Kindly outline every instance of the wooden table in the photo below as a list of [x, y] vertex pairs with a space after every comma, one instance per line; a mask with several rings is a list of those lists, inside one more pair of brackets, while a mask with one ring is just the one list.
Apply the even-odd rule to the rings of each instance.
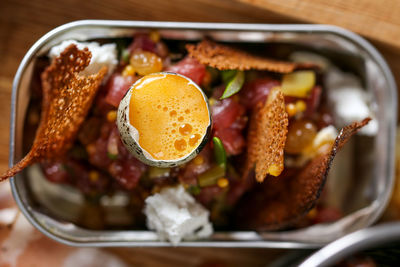
[[[8, 164], [8, 148], [11, 89], [13, 77], [22, 58], [32, 44], [44, 34], [53, 28], [70, 21], [82, 19], [156, 20], [169, 21], [241, 22], [264, 23], [290, 23], [311, 21], [318, 22], [314, 15], [309, 21], [306, 16], [300, 16], [291, 7], [273, 6], [276, 10], [265, 4], [278, 1], [242, 1], [250, 4], [226, 0], [199, 0], [195, 1], [179, 0], [160, 0], [148, 1], [126, 0], [122, 1], [108, 0], [97, 1], [89, 0], [55, 0], [51, 1], [43, 0], [0, 0], [0, 154], [0, 172], [4, 171]], [[207, 249], [192, 248], [172, 249], [168, 248], [156, 249], [111, 249], [117, 254], [133, 265], [144, 266], [197, 266], [206, 261], [224, 261], [229, 266], [262, 266], [278, 253], [278, 250], [270, 251], [263, 249]], [[397, 49], [398, 36], [393, 36], [393, 40], [397, 40], [396, 45], [392, 45], [380, 37], [374, 43], [387, 59], [395, 74], [398, 82], [400, 82], [400, 56]], [[334, 1], [336, 5], [328, 5], [330, 12], [339, 6], [342, 1]], [[372, 17], [376, 20], [380, 19], [381, 14], [377, 13]], [[320, 1], [324, 5], [333, 1]], [[253, 3], [266, 9], [253, 6]], [[346, 15], [352, 13], [342, 11]], [[318, 15], [322, 17], [323, 10]]]

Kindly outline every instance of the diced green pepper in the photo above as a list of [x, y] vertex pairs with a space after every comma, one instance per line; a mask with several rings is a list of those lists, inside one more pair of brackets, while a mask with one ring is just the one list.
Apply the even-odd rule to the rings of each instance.
[[221, 75], [222, 81], [226, 84], [233, 79], [234, 75], [235, 76], [237, 72], [237, 70], [223, 70], [225, 71], [221, 71]]
[[189, 193], [194, 194], [192, 195], [196, 195], [200, 194], [201, 190], [202, 189], [198, 186], [193, 185], [188, 188]]
[[118, 156], [118, 154], [113, 154], [109, 152], [107, 152], [107, 154], [108, 158], [112, 160], [116, 160]]
[[214, 151], [214, 153], [215, 159], [218, 165], [222, 165], [225, 167], [227, 162], [227, 158], [225, 149], [221, 140], [217, 137], [213, 137]]
[[198, 180], [198, 184], [200, 187], [204, 187], [214, 185], [217, 183], [218, 179], [224, 176], [225, 174], [225, 166], [221, 165], [216, 165], [207, 171], [199, 175]]
[[123, 49], [125, 50], [122, 50], [121, 56], [121, 60], [124, 62], [129, 63], [130, 57], [130, 51], [127, 49]]
[[227, 84], [226, 88], [223, 94], [220, 99], [224, 99], [229, 97], [239, 92], [243, 85], [244, 84], [245, 76], [243, 71], [236, 71], [235, 75], [231, 78]]

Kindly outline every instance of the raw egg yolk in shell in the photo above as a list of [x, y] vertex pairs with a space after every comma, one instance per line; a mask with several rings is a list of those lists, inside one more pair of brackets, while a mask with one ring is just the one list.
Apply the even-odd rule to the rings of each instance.
[[158, 73], [145, 76], [134, 85], [131, 89], [131, 96], [129, 104], [129, 119], [130, 123], [138, 132], [139, 138], [138, 142], [142, 149], [146, 150], [155, 160], [174, 160], [184, 157], [192, 152], [199, 146], [207, 132], [207, 129], [210, 124], [210, 115], [205, 96], [195, 84], [190, 80], [183, 76], [171, 73]]

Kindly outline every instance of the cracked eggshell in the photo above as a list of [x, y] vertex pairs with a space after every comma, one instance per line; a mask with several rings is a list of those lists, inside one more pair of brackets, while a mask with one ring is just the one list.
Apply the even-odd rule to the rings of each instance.
[[198, 146], [186, 155], [180, 158], [172, 160], [158, 160], [152, 157], [153, 156], [140, 146], [139, 141], [139, 133], [137, 129], [131, 125], [129, 118], [129, 107], [133, 89], [137, 83], [139, 83], [144, 77], [136, 81], [127, 92], [119, 105], [117, 116], [117, 124], [121, 139], [126, 148], [138, 159], [142, 162], [148, 165], [163, 168], [175, 167], [183, 164], [191, 160], [197, 156], [207, 143], [211, 134], [212, 122], [211, 110], [208, 101], [207, 97], [197, 84], [187, 77], [176, 73], [166, 72], [162, 72], [158, 74], [171, 74], [180, 76], [186, 79], [196, 87], [196, 89], [200, 91], [206, 103], [209, 117], [209, 124], [204, 135], [203, 134], [202, 139]]

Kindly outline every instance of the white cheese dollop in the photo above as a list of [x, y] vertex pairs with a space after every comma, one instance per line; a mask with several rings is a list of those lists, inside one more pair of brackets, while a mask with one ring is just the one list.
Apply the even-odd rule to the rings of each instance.
[[362, 87], [358, 78], [350, 74], [342, 72], [335, 68], [333, 68], [327, 72], [326, 79], [327, 89], [328, 87], [329, 100], [333, 105], [336, 120], [340, 127], [350, 124], [355, 121], [360, 121], [368, 117], [373, 118], [367, 125], [360, 130], [360, 133], [365, 135], [372, 136], [377, 134], [378, 128], [378, 123], [376, 119], [374, 119], [374, 115], [369, 106], [369, 95]]
[[113, 72], [118, 63], [116, 43], [100, 45], [100, 44], [96, 42], [89, 42], [91, 43], [83, 42], [78, 42], [74, 40], [67, 40], [56, 46], [52, 47], [49, 53], [49, 57], [52, 59], [60, 55], [65, 49], [67, 47], [71, 44], [75, 44], [78, 49], [84, 49], [86, 46], [92, 54], [90, 63], [86, 69], [81, 72], [82, 75], [89, 75], [97, 73], [103, 66], [107, 66], [108, 72], [106, 77], [104, 80], [105, 82]]
[[174, 187], [164, 188], [161, 192], [149, 197], [145, 201], [145, 205], [144, 212], [147, 218], [147, 227], [152, 230], [156, 230], [161, 240], [169, 240], [172, 244], [176, 245], [183, 239], [196, 239], [208, 237], [212, 234], [213, 230], [211, 223], [209, 221], [209, 212], [193, 198], [190, 194], [186, 192], [183, 186], [181, 185]]

